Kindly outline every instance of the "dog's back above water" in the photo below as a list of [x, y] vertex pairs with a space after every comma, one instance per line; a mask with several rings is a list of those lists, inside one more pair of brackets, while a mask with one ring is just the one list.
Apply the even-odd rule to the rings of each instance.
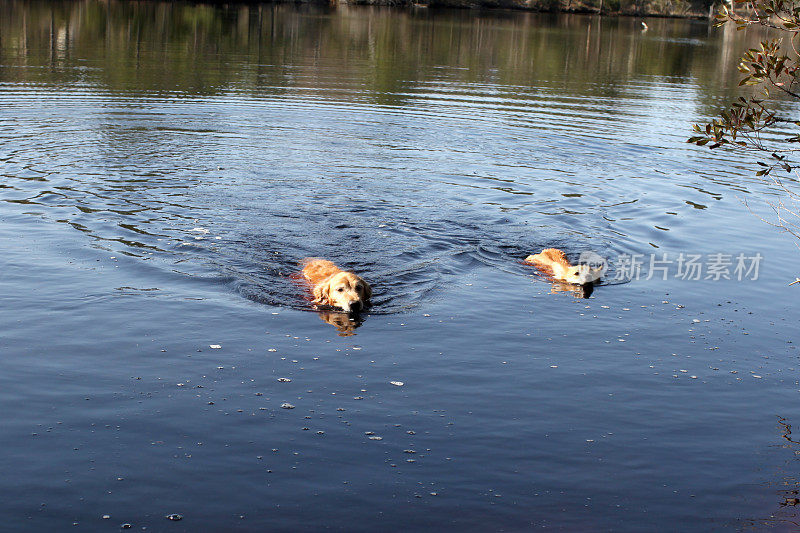
[[310, 283], [313, 296], [313, 304], [336, 307], [348, 313], [356, 313], [362, 311], [368, 306], [372, 291], [370, 285], [359, 276], [354, 273], [340, 270], [333, 262], [324, 259], [308, 258], [302, 261], [303, 268], [302, 273], [305, 279]]

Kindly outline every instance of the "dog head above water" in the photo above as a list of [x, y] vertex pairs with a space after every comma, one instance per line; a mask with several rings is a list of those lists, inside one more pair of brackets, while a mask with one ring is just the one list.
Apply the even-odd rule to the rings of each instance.
[[580, 264], [579, 265], [566, 267], [559, 278], [566, 282], [581, 285], [590, 284], [600, 279], [604, 272], [599, 268], [593, 268], [588, 265]]
[[367, 306], [372, 293], [370, 285], [360, 277], [352, 272], [340, 271], [313, 287], [314, 303], [338, 307], [348, 313], [356, 313], [364, 310]]

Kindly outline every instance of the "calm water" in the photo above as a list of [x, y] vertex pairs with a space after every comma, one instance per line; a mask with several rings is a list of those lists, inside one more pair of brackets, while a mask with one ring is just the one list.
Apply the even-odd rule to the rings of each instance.
[[[0, 514], [4, 528], [17, 531], [115, 531], [125, 524], [150, 531], [288, 531], [521, 530], [622, 531], [795, 530], [799, 464], [790, 430], [798, 415], [797, 288], [786, 285], [798, 273], [795, 241], [755, 217], [774, 192], [754, 178], [745, 161], [684, 144], [692, 123], [713, 115], [737, 90], [736, 55], [762, 35], [710, 30], [704, 21], [652, 20], [642, 34], [639, 20], [526, 14], [273, 6], [227, 7], [155, 3], [5, 1], [0, 8], [0, 404], [3, 410], [0, 438]], [[334, 327], [308, 308], [292, 275], [305, 256], [322, 256], [358, 271], [375, 286], [375, 306], [361, 323]], [[675, 259], [681, 254], [762, 254], [758, 279], [679, 279], [675, 263], [650, 279], [624, 279], [626, 255]], [[611, 260], [607, 278], [587, 300], [555, 289], [520, 260], [545, 246], [561, 246], [573, 257], [589, 249]]]

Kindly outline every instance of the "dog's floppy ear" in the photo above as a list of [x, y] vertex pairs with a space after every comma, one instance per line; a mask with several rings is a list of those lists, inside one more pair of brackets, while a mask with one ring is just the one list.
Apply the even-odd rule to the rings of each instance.
[[314, 302], [320, 304], [329, 304], [330, 281], [326, 280], [314, 286], [313, 290]]
[[371, 285], [365, 281], [364, 284], [364, 299], [367, 300], [371, 298], [372, 294], [372, 292]]

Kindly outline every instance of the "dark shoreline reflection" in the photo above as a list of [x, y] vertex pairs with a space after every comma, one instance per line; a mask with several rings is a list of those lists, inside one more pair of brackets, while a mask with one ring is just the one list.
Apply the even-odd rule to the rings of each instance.
[[757, 520], [759, 519], [748, 520], [753, 526], [760, 525], [766, 525], [772, 527], [782, 525], [796, 528], [800, 527], [800, 517], [797, 510], [800, 506], [800, 481], [797, 474], [797, 458], [800, 454], [800, 443], [792, 435], [792, 426], [785, 417], [778, 416], [777, 427], [780, 433], [780, 437], [783, 441], [782, 444], [775, 446], [789, 452], [789, 458], [785, 460], [784, 468], [779, 472], [781, 478], [772, 484], [777, 487], [776, 495], [779, 500], [777, 509], [771, 513], [768, 519]]
[[[14, 0], [0, 5], [1, 81], [99, 86], [113, 92], [158, 93], [165, 95], [221, 95], [233, 91], [276, 96], [301, 93], [346, 100], [361, 99], [382, 105], [403, 105], [431, 83], [490, 81], [531, 91], [531, 95], [563, 90], [563, 84], [580, 85], [582, 94], [615, 99], [634, 89], [625, 83], [641, 74], [684, 79], [707, 93], [703, 103], [711, 113], [717, 109], [721, 90], [733, 96], [739, 75], [730, 63], [750, 40], [757, 41], [759, 36], [734, 35], [726, 30], [711, 30], [705, 21], [659, 19], [651, 21], [645, 38], [636, 19], [630, 17], [598, 19], [590, 16], [448, 10], [407, 10], [360, 6], [333, 9], [321, 6], [274, 4], [229, 4], [215, 5], [162, 2], [131, 2], [86, 0], [62, 3]], [[238, 61], [219, 60], [234, 55]], [[703, 53], [686, 53], [699, 48]]]

